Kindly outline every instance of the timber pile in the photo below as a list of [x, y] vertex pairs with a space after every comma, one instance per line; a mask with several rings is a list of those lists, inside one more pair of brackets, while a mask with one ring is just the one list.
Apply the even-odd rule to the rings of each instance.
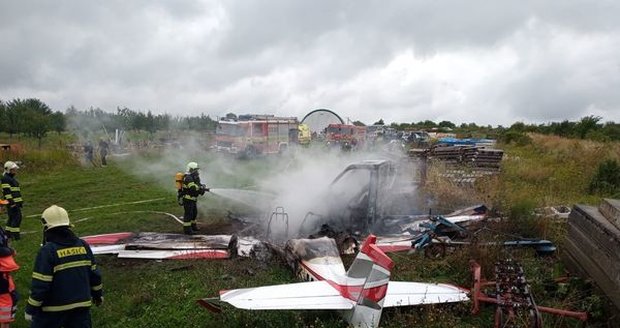
[[474, 157], [472, 158], [472, 162], [475, 167], [481, 167], [494, 168], [499, 169], [501, 161], [503, 157], [503, 150], [499, 149], [495, 149], [477, 148]]
[[[475, 146], [465, 146], [461, 145], [453, 146], [446, 146], [440, 145], [425, 149], [417, 149], [413, 148], [409, 150], [409, 156], [422, 163], [419, 167], [425, 172], [427, 168], [426, 164], [428, 160], [430, 165], [434, 162], [446, 164], [447, 170], [441, 175], [462, 186], [474, 184], [478, 178], [496, 174], [500, 171], [503, 154], [503, 150], [490, 148], [486, 148]], [[425, 176], [426, 173], [421, 174]]]
[[564, 256], [570, 268], [580, 274], [590, 277], [612, 301], [620, 309], [620, 231], [619, 227], [620, 219], [620, 200], [605, 199], [599, 207], [580, 205], [575, 205], [568, 218], [568, 233], [566, 241]]
[[478, 168], [499, 169], [501, 161], [503, 157], [503, 150], [499, 149], [492, 149], [473, 146], [438, 146], [427, 149], [411, 149], [408, 154], [412, 157], [425, 157], [431, 160], [437, 160], [454, 166], [463, 165], [474, 168]]

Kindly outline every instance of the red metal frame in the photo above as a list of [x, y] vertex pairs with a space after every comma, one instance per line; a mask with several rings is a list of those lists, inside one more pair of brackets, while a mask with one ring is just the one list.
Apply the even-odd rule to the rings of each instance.
[[[471, 290], [472, 306], [472, 314], [478, 314], [480, 311], [480, 303], [482, 302], [496, 304], [507, 304], [508, 300], [499, 299], [488, 297], [483, 291], [484, 287], [495, 285], [495, 282], [483, 280], [481, 276], [481, 266], [474, 260], [470, 260], [470, 268], [472, 272], [473, 280], [473, 285]], [[588, 318], [587, 312], [580, 312], [546, 307], [540, 306], [536, 306], [539, 312], [549, 313], [550, 314], [572, 318], [585, 322]]]

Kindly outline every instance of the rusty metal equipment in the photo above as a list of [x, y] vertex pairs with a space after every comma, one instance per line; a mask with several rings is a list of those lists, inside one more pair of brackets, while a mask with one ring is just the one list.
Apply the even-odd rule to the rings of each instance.
[[[481, 274], [481, 266], [472, 259], [470, 266], [473, 276], [473, 286], [471, 290], [472, 308], [472, 314], [479, 314], [481, 302], [496, 304], [495, 323], [494, 327], [517, 327], [517, 321], [522, 319], [527, 320], [529, 327], [536, 328], [543, 328], [541, 312], [561, 316], [573, 318], [585, 322], [588, 317], [587, 312], [579, 312], [540, 306], [536, 305], [524, 274], [522, 266], [518, 262], [511, 260], [506, 260], [500, 261], [495, 264], [495, 281], [487, 281], [482, 279]], [[485, 290], [495, 286], [494, 292], [486, 292]]]

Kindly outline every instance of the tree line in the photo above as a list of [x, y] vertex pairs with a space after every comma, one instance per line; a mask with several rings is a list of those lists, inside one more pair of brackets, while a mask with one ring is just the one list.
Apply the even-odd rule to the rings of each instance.
[[[111, 131], [116, 129], [151, 132], [174, 130], [187, 130], [205, 132], [215, 132], [218, 122], [207, 115], [203, 114], [196, 116], [173, 116], [169, 114], [154, 114], [150, 111], [139, 111], [119, 107], [113, 112], [95, 108], [80, 110], [72, 106], [63, 112], [52, 110], [47, 104], [36, 98], [16, 99], [7, 102], [0, 100], [0, 132], [8, 133], [11, 137], [17, 134], [34, 137], [41, 141], [51, 130], [60, 133], [67, 130], [76, 131], [97, 131], [104, 129]], [[620, 124], [613, 122], [602, 122], [602, 118], [597, 116], [586, 116], [577, 121], [564, 121], [539, 124], [529, 124], [517, 122], [508, 127], [480, 126], [474, 123], [463, 123], [458, 125], [446, 120], [436, 123], [430, 120], [408, 123], [391, 123], [390, 127], [400, 130], [427, 130], [434, 129], [447, 132], [499, 138], [506, 142], [527, 142], [527, 133], [531, 132], [572, 138], [589, 139], [600, 141], [620, 141]], [[382, 119], [374, 123], [381, 125], [385, 124]], [[355, 121], [355, 125], [364, 125], [359, 121]], [[228, 112], [227, 117], [237, 115]]]
[[539, 125], [533, 124], [526, 124], [522, 122], [517, 122], [511, 125], [508, 131], [523, 133], [532, 132], [550, 135], [555, 135], [568, 138], [589, 139], [597, 141], [620, 141], [620, 124], [613, 121], [602, 123], [602, 117], [589, 115], [584, 117], [577, 121], [571, 121], [565, 120], [561, 122], [553, 122]]
[[128, 108], [119, 108], [114, 112], [108, 112], [98, 108], [90, 108], [86, 110], [78, 110], [72, 106], [66, 110], [65, 115], [69, 130], [84, 130], [93, 131], [101, 129], [111, 130], [120, 129], [122, 130], [145, 131], [152, 133], [159, 131], [178, 130], [187, 130], [207, 132], [214, 132], [217, 126], [217, 121], [212, 119], [209, 115], [202, 114], [198, 116], [172, 116], [169, 114], [153, 114], [150, 110], [145, 112], [132, 110]]
[[[620, 141], [620, 123], [616, 123], [612, 121], [606, 122], [602, 122], [602, 117], [589, 115], [582, 118], [576, 121], [565, 120], [560, 122], [552, 122], [537, 124], [528, 124], [521, 122], [515, 122], [510, 127], [498, 126], [494, 127], [490, 125], [478, 125], [475, 123], [463, 123], [459, 125], [446, 120], [436, 123], [430, 120], [408, 123], [391, 123], [389, 126], [397, 130], [436, 130], [442, 132], [450, 132], [467, 135], [472, 133], [489, 137], [496, 137], [508, 142], [515, 141], [515, 139], [526, 138], [526, 133], [537, 133], [549, 135], [555, 135], [568, 138], [588, 139], [598, 141]], [[386, 125], [382, 119], [374, 123], [374, 125]], [[359, 125], [364, 125], [362, 122], [356, 121], [352, 124]]]
[[208, 115], [202, 114], [198, 116], [172, 116], [168, 114], [154, 114], [150, 111], [143, 112], [120, 107], [114, 112], [110, 112], [97, 108], [91, 108], [83, 110], [79, 110], [72, 106], [68, 108], [63, 112], [53, 110], [46, 104], [37, 98], [21, 99], [17, 98], [9, 101], [0, 100], [0, 132], [8, 133], [10, 138], [16, 135], [23, 135], [37, 138], [40, 145], [42, 140], [49, 132], [78, 131], [97, 131], [104, 129], [110, 131], [115, 129], [154, 132], [165, 130], [215, 131], [218, 122]]

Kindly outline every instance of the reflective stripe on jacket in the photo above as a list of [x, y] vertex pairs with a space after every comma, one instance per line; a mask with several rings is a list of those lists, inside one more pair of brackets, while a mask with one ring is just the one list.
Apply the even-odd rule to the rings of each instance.
[[18, 181], [14, 177], [14, 176], [9, 173], [5, 173], [0, 180], [3, 196], [9, 203], [10, 206], [15, 204], [20, 205], [24, 202], [23, 201], [21, 193], [21, 189]]
[[200, 178], [191, 174], [185, 174], [183, 181], [183, 186], [182, 190], [183, 198], [189, 200], [193, 201], [197, 201], [198, 196], [201, 194], [201, 185]]
[[8, 292], [0, 294], [0, 323], [9, 323], [14, 321], [17, 308], [16, 304], [15, 285], [12, 276], [7, 272], [2, 272], [0, 275], [2, 275], [1, 279], [8, 281]]
[[26, 313], [32, 313], [38, 309], [46, 312], [64, 311], [82, 307], [91, 307], [91, 298], [100, 298], [102, 294], [102, 283], [101, 276], [90, 247], [80, 239], [76, 238], [72, 245], [65, 245], [52, 242], [48, 242], [39, 250], [32, 275], [32, 282], [30, 295], [28, 299]]

